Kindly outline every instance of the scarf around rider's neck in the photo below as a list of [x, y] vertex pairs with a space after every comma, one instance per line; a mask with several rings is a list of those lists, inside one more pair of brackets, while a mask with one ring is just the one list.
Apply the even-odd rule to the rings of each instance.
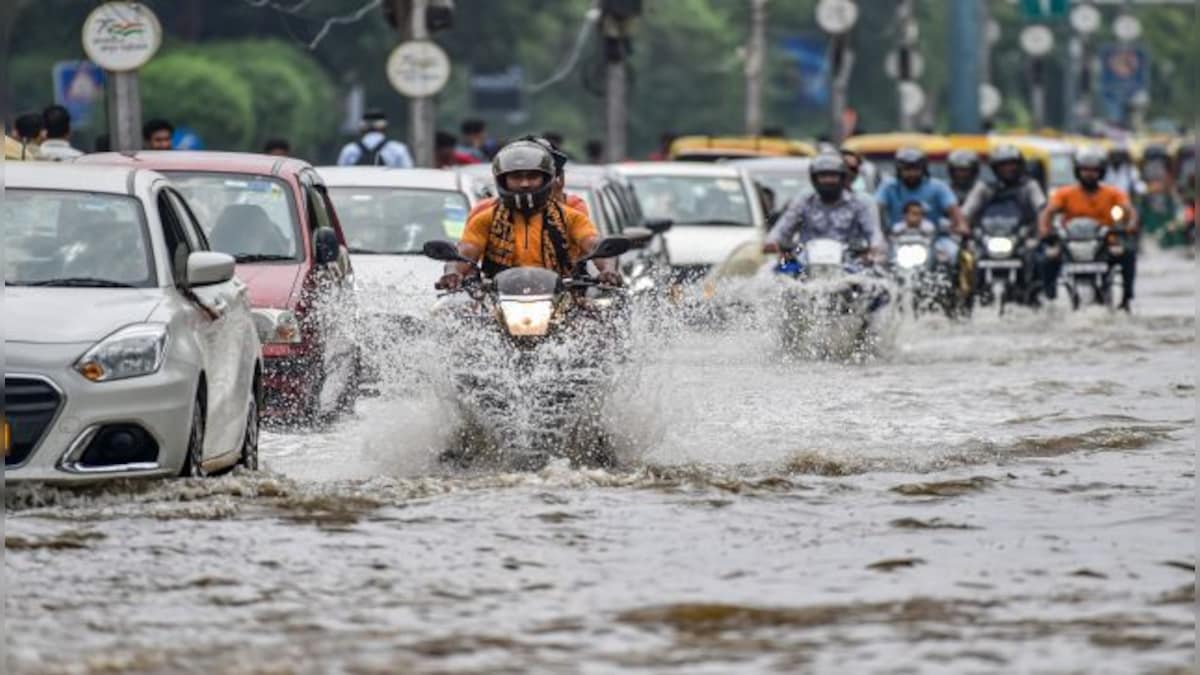
[[[484, 260], [484, 272], [491, 276], [514, 266], [516, 261], [516, 229], [514, 225], [512, 211], [499, 200], [494, 209]], [[540, 242], [543, 266], [567, 277], [571, 272], [571, 260], [568, 252], [566, 218], [561, 206], [555, 199], [540, 213], [543, 217]], [[536, 217], [537, 213], [527, 216], [523, 234], [528, 237], [529, 222]]]

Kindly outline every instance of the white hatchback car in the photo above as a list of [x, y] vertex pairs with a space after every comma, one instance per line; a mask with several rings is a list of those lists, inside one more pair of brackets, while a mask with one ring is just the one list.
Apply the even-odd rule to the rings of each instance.
[[432, 240], [458, 240], [481, 189], [474, 178], [450, 171], [426, 169], [399, 169], [380, 167], [317, 167], [342, 225], [354, 266], [362, 324], [358, 330], [365, 361], [362, 376], [367, 384], [377, 380], [389, 368], [383, 355], [391, 353], [410, 335], [421, 329], [438, 295], [433, 285], [443, 273], [443, 265], [422, 255], [423, 244]]
[[5, 192], [2, 203], [5, 292], [3, 329], [5, 342], [5, 480], [90, 481], [105, 477], [198, 476], [238, 464], [257, 468], [261, 370], [260, 347], [243, 282], [235, 278], [233, 257], [211, 251], [187, 204], [162, 174], [130, 168], [51, 163], [9, 163], [4, 169]]

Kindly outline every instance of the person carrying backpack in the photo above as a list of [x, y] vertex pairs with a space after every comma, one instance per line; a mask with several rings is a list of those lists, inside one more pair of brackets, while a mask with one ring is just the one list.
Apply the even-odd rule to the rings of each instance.
[[384, 112], [375, 108], [364, 113], [361, 126], [362, 134], [360, 138], [345, 145], [340, 152], [337, 163], [340, 166], [364, 165], [369, 166], [386, 166], [398, 168], [412, 168], [414, 164], [412, 157], [406, 145], [402, 142], [390, 139], [386, 136], [387, 120]]

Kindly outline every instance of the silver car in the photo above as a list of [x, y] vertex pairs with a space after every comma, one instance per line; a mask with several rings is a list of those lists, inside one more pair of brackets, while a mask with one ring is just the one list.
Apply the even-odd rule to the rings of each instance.
[[261, 368], [260, 347], [243, 282], [234, 277], [234, 259], [211, 250], [185, 201], [161, 174], [132, 168], [62, 164], [9, 163], [5, 168], [5, 194], [0, 206], [4, 224], [5, 452], [5, 480], [90, 481], [106, 477], [197, 476], [239, 464], [257, 468]]

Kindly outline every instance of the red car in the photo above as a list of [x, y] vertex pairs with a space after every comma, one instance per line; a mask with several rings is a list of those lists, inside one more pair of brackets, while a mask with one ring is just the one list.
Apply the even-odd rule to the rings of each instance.
[[233, 254], [237, 262], [236, 275], [247, 284], [263, 350], [266, 415], [276, 419], [309, 422], [325, 419], [352, 405], [358, 390], [359, 352], [349, 327], [354, 324], [353, 274], [342, 228], [320, 177], [310, 164], [293, 158], [239, 153], [176, 151], [144, 151], [133, 153], [107, 153], [88, 155], [76, 161], [136, 166], [165, 173], [184, 196], [214, 250]]

